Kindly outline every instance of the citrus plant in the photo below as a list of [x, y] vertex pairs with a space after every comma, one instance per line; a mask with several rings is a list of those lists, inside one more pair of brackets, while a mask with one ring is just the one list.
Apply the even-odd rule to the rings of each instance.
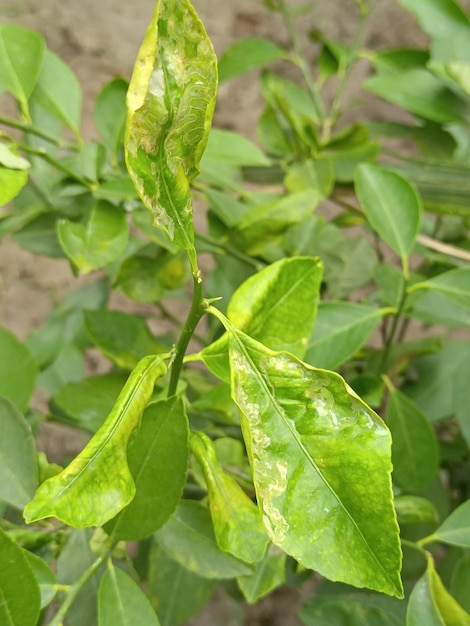
[[[312, 71], [296, 38], [295, 17], [307, 8], [270, 0], [265, 4], [283, 18], [292, 44], [289, 51], [263, 38], [238, 41], [218, 59], [190, 0], [158, 0], [129, 82], [117, 77], [100, 92], [93, 110], [100, 141], [85, 141], [80, 132], [81, 90], [72, 70], [48, 48], [39, 34], [10, 24], [0, 26], [0, 86], [18, 105], [17, 117], [0, 116], [1, 232], [34, 253], [68, 259], [75, 273], [92, 278], [70, 293], [23, 343], [6, 328], [0, 328], [0, 492], [1, 512], [0, 623], [10, 626], [120, 624], [179, 625], [201, 610], [218, 586], [236, 602], [254, 603], [283, 585], [310, 584], [312, 594], [299, 613], [303, 624], [470, 625], [468, 589], [470, 533], [469, 477], [469, 341], [454, 331], [470, 326], [469, 157], [469, 17], [454, 0], [400, 0], [430, 36], [430, 50], [362, 50], [360, 36], [373, 4], [357, 0], [358, 35], [351, 47], [312, 30], [319, 56]], [[259, 147], [233, 132], [211, 128], [218, 83], [260, 68], [265, 108], [258, 125]], [[409, 112], [409, 122], [343, 123], [345, 86], [357, 61], [366, 58], [375, 70], [363, 87]], [[37, 451], [35, 438], [44, 420], [69, 424], [86, 440], [82, 450], [59, 466]], [[153, 333], [144, 317], [108, 307], [112, 289], [152, 308], [166, 324], [164, 332]], [[88, 348], [97, 348], [110, 366], [105, 374], [84, 376]], [[37, 386], [48, 394], [47, 411], [30, 401]], [[194, 216], [193, 197], [206, 204], [207, 225]], [[284, 67], [299, 71], [299, 82], [285, 78]], [[335, 80], [335, 97], [327, 99], [324, 87]], [[185, 305], [184, 316], [170, 308], [175, 301]]]

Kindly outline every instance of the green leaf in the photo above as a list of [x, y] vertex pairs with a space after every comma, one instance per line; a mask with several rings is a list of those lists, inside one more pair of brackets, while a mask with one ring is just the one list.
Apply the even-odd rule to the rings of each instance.
[[0, 85], [17, 99], [25, 116], [29, 118], [28, 101], [40, 74], [46, 47], [43, 37], [33, 31], [11, 24], [2, 24], [0, 28]]
[[465, 554], [457, 563], [452, 574], [450, 585], [450, 589], [453, 596], [466, 611], [470, 613], [470, 598], [468, 592], [468, 582], [470, 579], [470, 554]]
[[438, 514], [432, 502], [424, 498], [418, 496], [404, 495], [394, 498], [394, 504], [398, 521], [400, 526], [411, 524], [436, 524], [438, 520]]
[[53, 258], [64, 258], [64, 252], [57, 239], [57, 216], [51, 213], [44, 213], [29, 221], [20, 231], [15, 233], [12, 238], [15, 242], [25, 250], [36, 255], [47, 256]]
[[181, 498], [186, 480], [188, 457], [188, 423], [182, 398], [174, 398], [149, 405], [145, 411], [140, 425], [130, 440], [127, 453], [129, 468], [134, 479], [136, 490], [135, 496], [130, 504], [105, 526], [105, 530], [115, 539], [130, 541], [141, 539], [150, 535], [162, 526], [174, 512]]
[[427, 570], [423, 577], [418, 580], [410, 596], [407, 613], [407, 617], [406, 622], [407, 626], [449, 626], [470, 626], [470, 615], [464, 611], [451, 595], [447, 592], [435, 570], [433, 561], [431, 556], [429, 556]]
[[415, 284], [409, 290], [409, 294], [417, 290], [428, 289], [437, 292], [443, 296], [449, 301], [470, 312], [470, 267], [462, 267], [445, 272], [426, 281]]
[[159, 615], [162, 626], [178, 626], [186, 623], [188, 619], [200, 611], [212, 594], [218, 581], [204, 578], [183, 567], [169, 556], [157, 542], [153, 540], [150, 552], [149, 561], [147, 592], [152, 605]]
[[96, 269], [104, 267], [118, 259], [125, 250], [128, 240], [128, 229], [125, 215], [122, 210], [104, 201], [99, 201], [92, 210], [86, 223], [77, 223], [63, 219], [58, 221], [57, 228], [57, 233], [60, 244], [68, 258], [72, 261], [82, 274], [86, 274]]
[[242, 136], [231, 131], [220, 129], [212, 129], [209, 134], [208, 138], [206, 151], [203, 159], [214, 159], [236, 165], [245, 166], [269, 166], [271, 162], [264, 154], [254, 143]]
[[406, 490], [413, 492], [421, 492], [432, 483], [436, 476], [439, 466], [439, 459], [437, 439], [426, 417], [417, 404], [408, 397], [390, 385], [388, 389], [390, 393], [386, 417], [386, 421], [392, 435], [392, 452], [393, 476], [396, 483]]
[[[273, 349], [286, 350], [301, 358], [305, 353], [308, 340], [311, 335], [316, 316], [323, 266], [320, 259], [313, 257], [293, 257], [283, 259], [270, 265], [247, 280], [235, 291], [228, 305], [227, 316], [236, 327]], [[214, 374], [227, 382], [230, 380], [228, 353], [228, 335], [221, 338], [201, 352], [201, 357]]]
[[36, 381], [38, 374], [38, 368], [28, 348], [15, 337], [10, 331], [0, 326], [0, 354], [3, 356], [0, 360], [0, 396], [3, 396], [12, 401], [20, 411], [25, 411], [34, 390]]
[[127, 464], [126, 451], [129, 438], [140, 422], [141, 417], [152, 394], [155, 382], [160, 377], [165, 374], [166, 366], [157, 355], [143, 358], [131, 374], [107, 419], [83, 450], [61, 473], [45, 481], [36, 492], [34, 499], [27, 506], [24, 512], [25, 520], [29, 523], [47, 517], [55, 517], [73, 527], [100, 526], [113, 517], [132, 500], [135, 494], [135, 486]]
[[459, 4], [454, 0], [399, 0], [400, 4], [416, 16], [422, 29], [432, 37], [445, 37], [452, 38], [461, 32], [470, 34], [470, 24], [468, 16]]
[[21, 510], [33, 496], [37, 486], [38, 481], [35, 442], [29, 425], [24, 417], [8, 399], [0, 397], [0, 473], [2, 477], [0, 484], [0, 501], [5, 502]]
[[31, 165], [27, 160], [20, 156], [8, 146], [0, 142], [0, 165], [10, 169], [17, 170], [24, 170], [28, 169]]
[[454, 123], [468, 123], [469, 115], [466, 99], [460, 97], [441, 79], [437, 77], [426, 67], [430, 57], [425, 51], [417, 50], [397, 49], [378, 54], [374, 54], [371, 59], [377, 72], [375, 76], [365, 81], [363, 86], [368, 90], [418, 116], [441, 124]]
[[218, 67], [220, 83], [256, 69], [268, 64], [273, 61], [285, 58], [286, 52], [270, 40], [258, 38], [248, 38], [237, 42], [227, 48], [221, 56]]
[[25, 551], [25, 555], [33, 571], [36, 580], [39, 586], [41, 601], [41, 609], [42, 609], [49, 605], [54, 598], [57, 592], [56, 583], [57, 585], [56, 577], [47, 564], [43, 559], [30, 552]]
[[245, 493], [234, 478], [225, 473], [220, 465], [214, 445], [205, 433], [193, 433], [191, 437], [191, 449], [203, 471], [208, 491], [211, 516], [218, 548], [248, 563], [255, 563], [263, 559], [269, 540], [263, 526], [258, 508]]
[[113, 372], [105, 375], [90, 377], [75, 383], [68, 383], [62, 387], [53, 399], [51, 409], [54, 414], [60, 413], [59, 419], [94, 433], [103, 423], [106, 417], [111, 410], [125, 381], [122, 373]]
[[470, 499], [457, 508], [452, 513], [433, 534], [436, 539], [446, 544], [459, 546], [465, 548], [470, 548]]
[[18, 195], [21, 190], [26, 184], [28, 180], [28, 175], [25, 170], [15, 169], [11, 169], [0, 166], [0, 206], [5, 205]]
[[122, 78], [115, 78], [105, 85], [99, 94], [96, 101], [94, 111], [94, 120], [104, 142], [114, 156], [115, 156], [119, 148], [123, 145], [127, 112], [126, 107], [126, 95], [128, 87], [128, 82]]
[[82, 103], [81, 87], [75, 75], [69, 66], [58, 56], [50, 50], [46, 50], [40, 75], [31, 97], [33, 102], [37, 104], [55, 118], [59, 120], [74, 132], [76, 136], [80, 138], [80, 126]]
[[194, 237], [189, 183], [198, 175], [200, 160], [204, 151], [215, 105], [217, 81], [217, 60], [210, 41], [194, 9], [188, 0], [159, 0], [137, 58], [127, 97], [126, 161], [132, 179], [144, 203], [152, 213], [155, 225], [167, 232], [170, 239], [183, 248], [192, 250]]
[[40, 591], [31, 566], [24, 551], [0, 528], [0, 553], [2, 557], [2, 567], [0, 567], [0, 624], [7, 626], [37, 626], [40, 612]]
[[150, 258], [142, 254], [136, 254], [124, 260], [114, 283], [114, 288], [123, 292], [129, 297], [137, 302], [148, 303], [155, 303], [162, 299], [164, 295], [164, 287], [158, 279], [158, 275], [162, 265], [162, 260], [160, 257], [156, 258]]
[[270, 547], [262, 560], [255, 564], [255, 571], [250, 575], [238, 577], [237, 582], [239, 587], [248, 603], [253, 604], [284, 583], [286, 579], [286, 555], [281, 552], [274, 545]]
[[160, 352], [166, 349], [159, 344], [151, 333], [144, 318], [112, 310], [97, 310], [95, 311], [86, 311], [85, 316], [86, 326], [94, 343], [104, 355], [121, 368], [129, 370], [133, 369], [141, 358], [151, 353]]
[[221, 551], [217, 545], [209, 511], [207, 507], [196, 501], [182, 500], [179, 505], [174, 515], [155, 535], [158, 542], [167, 553], [182, 566], [202, 577], [214, 579], [221, 579], [232, 578], [251, 573], [251, 568], [231, 555]]
[[350, 358], [362, 347], [376, 327], [383, 314], [381, 310], [376, 308], [351, 302], [339, 302], [327, 301], [319, 304], [317, 317], [315, 323], [315, 329], [309, 343], [305, 360], [317, 367], [334, 370]]
[[368, 220], [371, 226], [379, 235], [405, 262], [417, 236], [419, 229], [421, 213], [421, 204], [417, 193], [407, 180], [392, 171], [368, 164], [362, 164], [357, 167], [355, 174], [355, 186], [357, 195]]
[[127, 626], [134, 623], [150, 626], [160, 626], [160, 623], [148, 599], [134, 580], [125, 572], [109, 563], [108, 569], [101, 579], [98, 598], [98, 626]]
[[275, 353], [232, 327], [229, 332], [233, 398], [241, 410], [241, 424], [253, 474], [258, 503], [262, 511], [264, 523], [272, 542], [307, 567], [313, 569], [328, 578], [402, 597], [400, 577], [401, 553], [391, 491], [391, 440], [389, 432], [378, 416], [354, 394], [339, 375], [325, 370], [318, 370], [299, 361], [289, 353]]
[[371, 605], [371, 606], [364, 605], [357, 601], [353, 597], [346, 599], [338, 598], [334, 595], [330, 596], [326, 595], [315, 598], [309, 601], [301, 608], [300, 617], [304, 626], [404, 626], [403, 621], [394, 614], [378, 606]]
[[72, 343], [64, 342], [60, 348], [55, 358], [41, 373], [38, 379], [38, 386], [42, 388], [52, 395], [56, 394], [63, 386], [69, 383], [81, 381], [85, 373], [85, 363], [83, 350]]

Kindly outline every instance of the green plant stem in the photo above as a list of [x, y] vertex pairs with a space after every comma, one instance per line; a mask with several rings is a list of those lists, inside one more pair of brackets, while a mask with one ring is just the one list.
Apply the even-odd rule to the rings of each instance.
[[215, 252], [221, 254], [221, 251], [253, 267], [258, 271], [264, 268], [265, 264], [258, 261], [234, 248], [228, 244], [212, 238], [212, 237], [198, 233], [194, 233], [196, 239], [213, 247]]
[[400, 540], [402, 545], [415, 550], [421, 553], [424, 557], [428, 558], [428, 554], [426, 550], [424, 550], [421, 544], [422, 540], [415, 542], [411, 541], [401, 538]]
[[398, 325], [402, 315], [406, 303], [407, 297], [407, 281], [403, 276], [402, 286], [402, 290], [398, 307], [394, 317], [392, 325], [385, 344], [380, 365], [380, 371], [383, 372], [386, 364], [388, 360], [395, 336], [397, 331]]
[[25, 144], [17, 143], [17, 147], [21, 149], [25, 152], [34, 156], [38, 156], [60, 171], [61, 171], [74, 180], [78, 182], [91, 191], [95, 190], [95, 185], [78, 175], [61, 162], [53, 157], [42, 148], [39, 149], [33, 148]]
[[203, 297], [202, 284], [202, 277], [199, 270], [193, 274], [193, 280], [194, 284], [192, 302], [182, 333], [174, 351], [174, 357], [172, 365], [168, 393], [169, 397], [175, 394], [183, 363], [186, 350], [197, 326], [201, 318], [206, 311], [207, 305]]
[[284, 0], [277, 0], [277, 8], [283, 19], [287, 33], [291, 42], [294, 54], [293, 59], [294, 64], [298, 67], [303, 77], [317, 112], [322, 120], [325, 115], [325, 108], [316, 84], [305, 60], [291, 16]]
[[66, 597], [53, 619], [48, 626], [63, 626], [63, 620], [76, 598], [78, 594], [91, 577], [95, 574], [108, 557], [114, 546], [113, 546], [103, 555], [98, 557], [91, 565], [78, 579], [69, 589]]
[[76, 151], [80, 149], [77, 145], [64, 143], [53, 136], [45, 132], [31, 124], [19, 121], [2, 116], [0, 116], [0, 123], [11, 128], [14, 128], [41, 138], [58, 147], [64, 149]]
[[[159, 302], [155, 304], [159, 310], [164, 318], [171, 322], [176, 326], [182, 327], [182, 321], [179, 319], [168, 310], [163, 303]], [[195, 332], [193, 334], [193, 338], [197, 341], [203, 346], [207, 345], [207, 341], [200, 335]]]
[[331, 136], [331, 132], [339, 118], [341, 114], [342, 103], [346, 87], [355, 64], [359, 48], [370, 11], [365, 10], [364, 7], [360, 7], [361, 11], [360, 21], [354, 37], [353, 43], [350, 49], [347, 63], [345, 67], [341, 68], [338, 85], [329, 114], [324, 118], [321, 135], [322, 139], [322, 143], [327, 143]]

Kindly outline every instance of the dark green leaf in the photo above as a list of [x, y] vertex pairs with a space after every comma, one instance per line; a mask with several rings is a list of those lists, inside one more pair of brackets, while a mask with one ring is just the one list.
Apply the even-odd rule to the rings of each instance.
[[147, 626], [160, 626], [160, 623], [148, 599], [134, 580], [122, 570], [110, 564], [106, 572], [101, 579], [98, 598], [98, 626], [127, 626], [131, 624], [141, 624]]
[[153, 352], [162, 352], [164, 348], [159, 345], [151, 333], [144, 318], [127, 314], [122, 312], [109, 310], [99, 310], [95, 311], [86, 311], [85, 318], [87, 328], [95, 345], [112, 361], [120, 368], [131, 370], [141, 358]]
[[101, 426], [114, 404], [125, 381], [125, 377], [120, 373], [112, 373], [104, 375], [91, 377], [76, 383], [69, 383], [62, 387], [53, 399], [52, 404], [52, 411], [65, 413], [63, 420], [93, 433]]
[[0, 529], [0, 551], [2, 562], [0, 569], [0, 624], [7, 626], [37, 626], [40, 610], [40, 591], [31, 566], [24, 552], [4, 531]]
[[158, 275], [162, 264], [160, 258], [150, 258], [141, 254], [136, 254], [124, 260], [114, 283], [114, 288], [123, 292], [132, 299], [138, 302], [149, 303], [153, 303], [161, 300], [164, 294], [164, 289], [161, 283], [158, 279]]
[[221, 83], [232, 78], [261, 67], [273, 61], [281, 59], [286, 56], [286, 52], [270, 40], [257, 38], [248, 38], [235, 43], [225, 50], [220, 59], [219, 64], [219, 80]]
[[106, 145], [115, 157], [119, 147], [123, 146], [126, 118], [126, 95], [128, 87], [128, 82], [122, 78], [115, 78], [105, 85], [105, 86], [99, 94], [96, 101], [94, 111], [94, 117], [96, 125]]
[[25, 552], [24, 553], [28, 560], [32, 568], [34, 575], [39, 586], [41, 599], [41, 609], [49, 605], [54, 598], [57, 592], [56, 585], [57, 583], [55, 575], [45, 561], [31, 552]]
[[400, 526], [410, 524], [435, 524], [438, 520], [438, 514], [433, 504], [429, 500], [417, 496], [406, 495], [402, 496], [399, 496], [394, 499], [394, 504], [397, 515], [397, 518]]
[[392, 435], [392, 451], [393, 477], [397, 484], [408, 491], [415, 492], [421, 492], [432, 483], [438, 471], [439, 461], [437, 439], [426, 417], [417, 404], [404, 394], [390, 386], [390, 394], [386, 417], [386, 421]]
[[135, 496], [131, 503], [115, 518], [106, 525], [106, 530], [114, 539], [135, 540], [149, 536], [164, 524], [174, 512], [181, 497], [186, 479], [186, 474], [188, 459], [188, 423], [182, 398], [174, 398], [149, 405], [142, 418], [141, 424], [130, 440], [127, 453], [129, 468], [134, 479], [136, 490]]
[[138, 55], [127, 97], [128, 110], [126, 144], [126, 157], [128, 169], [144, 203], [152, 213], [155, 225], [166, 231], [170, 239], [183, 248], [192, 250], [194, 234], [189, 184], [199, 172], [199, 163], [205, 147], [214, 109], [217, 83], [217, 59], [203, 26], [189, 0], [159, 0]]
[[178, 626], [186, 623], [189, 618], [200, 611], [214, 591], [217, 581], [202, 577], [187, 569], [171, 558], [156, 541], [153, 541], [149, 557], [149, 567], [147, 593], [152, 605], [159, 615], [162, 626]]
[[229, 332], [232, 379], [232, 394], [242, 413], [242, 429], [253, 473], [257, 497], [267, 531], [272, 541], [307, 567], [314, 569], [326, 577], [360, 587], [365, 586], [393, 595], [402, 596], [400, 577], [401, 553], [391, 491], [391, 440], [389, 432], [378, 416], [354, 394], [338, 374], [309, 367], [287, 353], [275, 353], [232, 327]]
[[468, 582], [470, 579], [470, 555], [466, 554], [457, 562], [451, 577], [450, 588], [452, 594], [461, 606], [468, 612], [470, 612], [470, 597], [468, 591]]
[[38, 373], [38, 368], [28, 348], [22, 343], [8, 330], [0, 326], [0, 353], [2, 357], [0, 360], [0, 396], [4, 396], [13, 402], [20, 411], [24, 411], [27, 407], [35, 386]]
[[8, 399], [0, 397], [0, 473], [2, 477], [0, 484], [0, 500], [9, 504], [21, 510], [33, 496], [37, 486], [38, 481], [35, 442], [29, 425], [24, 417]]
[[338, 302], [328, 301], [319, 304], [317, 317], [315, 323], [315, 329], [310, 340], [305, 360], [317, 367], [328, 369], [335, 369], [355, 354], [364, 344], [377, 325], [382, 316], [382, 311], [379, 309], [351, 302]]
[[155, 381], [165, 373], [166, 367], [163, 361], [156, 355], [143, 358], [131, 374], [108, 417], [94, 436], [77, 457], [59, 474], [42, 483], [31, 502], [25, 508], [24, 515], [27, 523], [53, 516], [70, 525], [79, 528], [87, 526], [100, 526], [113, 517], [132, 500], [135, 494], [135, 485], [127, 463], [126, 452], [128, 441], [132, 433], [140, 423], [141, 417], [153, 392]]
[[428, 556], [428, 567], [426, 572], [423, 577], [418, 580], [411, 594], [408, 606], [406, 622], [407, 626], [470, 626], [470, 615], [464, 611], [446, 590], [435, 570], [434, 564], [431, 556]]
[[433, 534], [436, 539], [446, 544], [459, 546], [465, 548], [470, 548], [470, 500], [458, 507], [443, 523]]
[[214, 531], [218, 547], [222, 550], [247, 563], [255, 563], [261, 560], [266, 551], [269, 540], [263, 526], [258, 508], [245, 493], [234, 479], [223, 471], [217, 456], [216, 448], [207, 435], [203, 433], [193, 433], [191, 437], [191, 449], [202, 468], [209, 496], [210, 509]]
[[82, 102], [81, 87], [75, 75], [69, 66], [58, 56], [50, 50], [46, 50], [41, 71], [32, 96], [33, 101], [72, 130], [80, 138], [80, 126]]
[[[227, 316], [235, 326], [273, 349], [283, 349], [301, 357], [305, 354], [307, 345], [316, 317], [323, 266], [320, 259], [312, 257], [291, 257], [273, 263], [244, 282], [233, 294], [227, 309]], [[225, 334], [221, 339], [202, 351], [201, 356], [208, 367], [218, 376], [228, 382], [230, 377], [228, 358], [228, 338]]]
[[44, 40], [38, 33], [12, 24], [1, 24], [0, 29], [0, 85], [19, 101], [22, 111], [27, 117], [29, 116], [28, 101], [40, 74], [46, 47]]
[[255, 570], [251, 575], [238, 577], [237, 582], [247, 602], [251, 604], [256, 602], [284, 583], [286, 579], [286, 555], [274, 546], [270, 547], [262, 560], [255, 564]]
[[404, 263], [408, 256], [418, 233], [421, 215], [421, 204], [417, 193], [407, 180], [389, 170], [368, 164], [360, 164], [356, 170], [355, 177], [355, 186], [357, 195], [368, 220], [372, 227], [387, 244], [401, 257]]
[[302, 622], [307, 626], [404, 626], [404, 622], [398, 617], [392, 613], [378, 606], [372, 606], [362, 605], [359, 601], [354, 601], [354, 597], [347, 600], [331, 596], [325, 596], [316, 598], [311, 600], [303, 606], [300, 615]]
[[222, 579], [235, 577], [251, 573], [251, 568], [241, 561], [219, 549], [217, 545], [208, 508], [196, 501], [182, 500], [174, 515], [155, 535], [158, 542], [171, 557], [188, 570], [206, 578]]
[[57, 230], [59, 242], [68, 258], [72, 261], [82, 274], [85, 274], [108, 265], [119, 258], [124, 251], [128, 241], [128, 229], [125, 215], [122, 210], [104, 201], [99, 201], [93, 209], [86, 223], [75, 223], [65, 219], [58, 221]]
[[46, 256], [53, 258], [64, 258], [64, 252], [57, 239], [57, 219], [55, 214], [39, 214], [35, 219], [30, 220], [24, 227], [13, 235], [14, 241], [24, 249], [34, 254]]

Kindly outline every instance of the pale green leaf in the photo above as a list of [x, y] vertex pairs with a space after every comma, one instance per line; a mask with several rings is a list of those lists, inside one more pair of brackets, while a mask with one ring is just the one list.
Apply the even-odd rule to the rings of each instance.
[[132, 433], [140, 423], [141, 417], [152, 394], [155, 382], [160, 377], [165, 374], [166, 366], [158, 356], [148, 356], [141, 360], [131, 374], [107, 419], [83, 450], [61, 473], [45, 481], [36, 492], [34, 499], [27, 506], [24, 512], [25, 520], [29, 523], [47, 517], [55, 517], [73, 527], [100, 526], [113, 517], [131, 501], [135, 494], [135, 485], [127, 463], [126, 452], [128, 441]]
[[34, 438], [29, 425], [26, 420], [10, 400], [0, 397], [0, 474], [2, 478], [0, 482], [0, 500], [9, 504], [21, 510], [33, 496], [38, 483], [38, 477]]
[[426, 281], [415, 284], [409, 290], [409, 294], [417, 290], [423, 289], [435, 291], [445, 297], [446, 299], [469, 312], [470, 310], [470, 267], [462, 267], [445, 272]]
[[54, 598], [57, 592], [56, 583], [57, 585], [56, 577], [55, 575], [45, 561], [31, 552], [25, 551], [24, 553], [30, 564], [39, 587], [41, 599], [41, 609], [49, 605]]
[[28, 173], [23, 169], [12, 169], [0, 166], [0, 206], [5, 205], [18, 195], [21, 190], [26, 184], [28, 180]]
[[188, 423], [182, 399], [173, 397], [169, 400], [162, 401], [149, 405], [145, 411], [140, 425], [130, 440], [128, 448], [128, 465], [135, 482], [136, 494], [131, 503], [105, 526], [105, 530], [115, 539], [128, 541], [141, 539], [150, 535], [163, 525], [174, 512], [181, 497], [186, 480], [188, 457]]
[[[96, 125], [106, 146], [110, 148], [113, 155], [115, 155], [124, 142], [125, 127], [126, 121], [126, 95], [128, 87], [127, 81], [121, 78], [115, 78], [105, 85], [99, 94], [96, 101], [94, 111], [94, 117]], [[126, 179], [126, 183], [131, 182]]]
[[40, 591], [31, 566], [24, 551], [0, 528], [0, 550], [2, 565], [0, 569], [0, 625], [5, 626], [37, 626], [40, 612]]
[[86, 326], [93, 342], [103, 354], [120, 368], [130, 370], [134, 368], [139, 360], [148, 354], [162, 352], [165, 348], [156, 341], [143, 317], [128, 314], [118, 311], [104, 309], [93, 311], [86, 311], [85, 316]]
[[10, 169], [17, 170], [24, 170], [28, 169], [31, 165], [27, 160], [20, 156], [14, 151], [6, 145], [0, 142], [0, 165]]
[[371, 226], [388, 245], [404, 260], [411, 250], [419, 230], [421, 211], [421, 202], [416, 192], [409, 182], [398, 174], [386, 169], [368, 164], [360, 164], [356, 170], [355, 175], [355, 189], [362, 207]]
[[[228, 305], [227, 316], [236, 327], [273, 349], [286, 350], [300, 357], [304, 355], [311, 335], [317, 312], [323, 265], [318, 257], [290, 257], [276, 262], [246, 280], [234, 293]], [[201, 357], [213, 373], [228, 382], [230, 378], [228, 356], [228, 338], [226, 334], [201, 352]]]
[[454, 545], [466, 548], [470, 548], [470, 499], [457, 508], [443, 523], [433, 534], [436, 539], [450, 545]]
[[55, 118], [59, 120], [73, 131], [80, 138], [80, 126], [82, 103], [82, 94], [79, 82], [72, 70], [62, 59], [50, 50], [46, 50], [40, 75], [31, 97], [33, 102], [41, 107]]
[[106, 266], [118, 259], [125, 250], [128, 240], [128, 230], [125, 213], [119, 208], [104, 201], [99, 201], [92, 210], [85, 223], [76, 223], [65, 219], [59, 220], [57, 227], [57, 233], [60, 244], [65, 253], [83, 275], [92, 271]]
[[171, 557], [184, 567], [202, 577], [214, 579], [221, 579], [232, 578], [251, 573], [251, 569], [247, 564], [220, 550], [216, 541], [210, 515], [208, 508], [196, 501], [182, 500], [179, 505], [174, 515], [155, 535], [158, 542]]
[[268, 166], [271, 162], [258, 147], [246, 138], [231, 131], [220, 129], [212, 129], [209, 135], [205, 155], [203, 160], [207, 158], [242, 166]]
[[286, 579], [286, 555], [274, 546], [270, 547], [262, 560], [255, 564], [255, 571], [250, 575], [238, 577], [237, 582], [239, 587], [248, 603], [252, 604], [256, 602], [284, 583]]
[[166, 231], [171, 240], [185, 249], [193, 249], [194, 232], [192, 218], [192, 208], [189, 184], [199, 173], [199, 163], [205, 147], [214, 109], [217, 81], [217, 59], [203, 26], [189, 0], [159, 0], [137, 58], [127, 97], [126, 161], [132, 179], [144, 203], [153, 214], [154, 224]]
[[168, 555], [158, 543], [153, 540], [149, 555], [147, 594], [160, 619], [162, 626], [178, 626], [186, 623], [188, 619], [199, 612], [206, 603], [217, 585], [217, 581], [202, 577], [182, 566]]
[[20, 411], [26, 410], [29, 401], [34, 390], [36, 381], [38, 374], [38, 368], [28, 348], [21, 342], [8, 330], [0, 326], [0, 395], [12, 401]]
[[216, 540], [220, 549], [231, 554], [237, 558], [248, 563], [254, 563], [261, 560], [266, 551], [269, 540], [263, 526], [258, 508], [246, 494], [235, 480], [224, 472], [219, 462], [214, 444], [204, 433], [193, 433], [191, 437], [191, 449], [202, 468], [209, 496], [210, 509]]
[[313, 569], [328, 578], [402, 597], [400, 577], [401, 555], [391, 489], [391, 434], [377, 415], [355, 395], [338, 374], [324, 370], [318, 370], [299, 361], [289, 353], [275, 353], [232, 327], [229, 333], [233, 396], [242, 413], [242, 429], [252, 469], [257, 498], [269, 536], [273, 542], [308, 568]]
[[401, 392], [390, 386], [390, 393], [386, 417], [386, 421], [392, 435], [392, 452], [393, 476], [396, 483], [407, 491], [416, 492], [421, 492], [432, 483], [436, 476], [439, 466], [439, 456], [437, 439], [425, 415], [416, 403]]
[[464, 609], [468, 612], [470, 612], [470, 597], [468, 591], [469, 587], [468, 587], [470, 579], [470, 554], [466, 554], [460, 558], [453, 571], [450, 583], [450, 590], [453, 596]]
[[309, 343], [305, 359], [309, 363], [325, 369], [335, 369], [350, 358], [362, 347], [376, 327], [382, 316], [382, 311], [376, 308], [352, 302], [339, 302], [327, 301], [319, 304], [314, 331]]
[[139, 624], [147, 626], [160, 626], [159, 620], [148, 599], [134, 580], [126, 573], [110, 564], [106, 572], [101, 579], [98, 598], [98, 626], [128, 626], [132, 624]]
[[432, 37], [446, 37], [451, 39], [462, 32], [470, 36], [470, 22], [468, 16], [456, 0], [398, 0], [401, 5], [416, 16], [422, 29]]
[[40, 74], [46, 47], [43, 37], [33, 31], [11, 24], [2, 24], [0, 28], [0, 85], [18, 100], [25, 115], [29, 116], [28, 101]]
[[409, 599], [406, 622], [407, 626], [470, 626], [470, 616], [454, 599], [447, 591], [443, 585], [441, 580], [435, 570], [434, 563], [432, 557], [428, 555], [428, 565], [426, 573], [419, 579], [414, 588]]
[[261, 67], [273, 61], [281, 59], [286, 57], [286, 52], [270, 40], [258, 38], [247, 38], [233, 44], [225, 50], [220, 59], [219, 64], [219, 80], [221, 83], [235, 77]]

